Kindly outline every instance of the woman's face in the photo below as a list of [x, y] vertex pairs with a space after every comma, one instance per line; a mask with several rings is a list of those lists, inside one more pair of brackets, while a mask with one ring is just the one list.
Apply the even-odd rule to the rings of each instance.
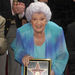
[[42, 13], [35, 13], [32, 15], [31, 24], [32, 22], [32, 26], [35, 32], [40, 33], [44, 31], [47, 20], [46, 22], [46, 16]]

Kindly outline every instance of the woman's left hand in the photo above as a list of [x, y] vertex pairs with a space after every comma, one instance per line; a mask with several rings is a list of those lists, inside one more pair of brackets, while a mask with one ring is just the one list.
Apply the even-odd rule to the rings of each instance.
[[52, 69], [50, 75], [55, 75], [55, 74], [53, 70]]

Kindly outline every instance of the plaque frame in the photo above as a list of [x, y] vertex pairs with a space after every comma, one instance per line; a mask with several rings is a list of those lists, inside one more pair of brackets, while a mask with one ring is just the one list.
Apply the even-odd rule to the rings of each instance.
[[[26, 67], [24, 67], [24, 75], [46, 75], [50, 75], [51, 69], [51, 59], [32, 59], [34, 60], [30, 60], [29, 65]], [[35, 73], [36, 73], [37, 74], [35, 74]], [[39, 73], [41, 74], [38, 74]]]

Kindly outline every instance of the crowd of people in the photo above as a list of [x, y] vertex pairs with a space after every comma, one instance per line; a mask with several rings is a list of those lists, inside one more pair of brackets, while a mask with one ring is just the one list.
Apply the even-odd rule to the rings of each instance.
[[[69, 68], [73, 67], [70, 65], [72, 60], [72, 58], [75, 59], [72, 55], [75, 55], [75, 54], [71, 53], [70, 52], [74, 52], [74, 45], [75, 41], [74, 40], [74, 35], [72, 30], [73, 28], [74, 29], [74, 24], [71, 22], [74, 22], [75, 15], [74, 12], [74, 0], [72, 1], [69, 0], [67, 4], [67, 1], [63, 0], [62, 1], [58, 0], [21, 0], [2, 0], [0, 3], [0, 38], [4, 38], [5, 39], [3, 42], [3, 43], [0, 41], [0, 44], [6, 43], [4, 45], [8, 46], [7, 48], [6, 46], [4, 53], [2, 53], [2, 47], [0, 46], [0, 75], [23, 75], [23, 70], [24, 66], [28, 66], [29, 62], [29, 60], [36, 58], [42, 59], [46, 59], [48, 58], [52, 60], [51, 71], [50, 75], [60, 75], [64, 74], [65, 69], [68, 64], [68, 68]], [[16, 23], [17, 24], [12, 25], [11, 22], [13, 15]], [[70, 73], [70, 75], [74, 75], [75, 73], [73, 72], [74, 73]], [[71, 27], [69, 26], [73, 25], [73, 27]], [[69, 56], [68, 52], [68, 50], [70, 54]], [[68, 60], [68, 56], [69, 58], [69, 63]], [[40, 53], [41, 51], [42, 53], [42, 54]], [[1, 27], [4, 26], [6, 27]], [[68, 38], [69, 36], [69, 40]], [[7, 71], [6, 69], [7, 67]], [[1, 37], [2, 36], [4, 37]]]

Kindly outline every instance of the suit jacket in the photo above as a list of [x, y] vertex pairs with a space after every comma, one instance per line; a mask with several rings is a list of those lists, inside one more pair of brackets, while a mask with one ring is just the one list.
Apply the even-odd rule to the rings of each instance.
[[[70, 24], [69, 24], [67, 28], [66, 37], [67, 45], [70, 55], [70, 60], [74, 59], [75, 60], [75, 22], [74, 22]], [[74, 61], [70, 61], [73, 62], [74, 62]]]
[[1, 14], [4, 18], [9, 19], [11, 16], [11, 9], [10, 0], [0, 0], [0, 16]]
[[75, 58], [75, 22], [72, 23], [68, 25], [66, 35], [67, 45], [69, 52], [70, 56], [69, 57], [69, 61], [68, 65], [69, 69], [69, 75], [75, 75], [75, 66], [74, 68], [75, 64], [75, 60], [74, 62]]
[[[74, 13], [74, 12], [72, 12], [72, 10], [74, 10], [75, 8], [73, 9], [73, 7], [75, 7], [75, 3], [72, 0], [48, 0], [48, 4], [50, 7], [52, 11], [53, 17], [57, 19], [57, 18], [62, 18], [62, 17], [67, 15], [69, 16], [69, 13], [71, 15], [70, 18], [71, 18], [72, 15], [72, 13]], [[71, 12], [71, 14], [70, 13]], [[71, 10], [71, 11], [70, 11]]]

